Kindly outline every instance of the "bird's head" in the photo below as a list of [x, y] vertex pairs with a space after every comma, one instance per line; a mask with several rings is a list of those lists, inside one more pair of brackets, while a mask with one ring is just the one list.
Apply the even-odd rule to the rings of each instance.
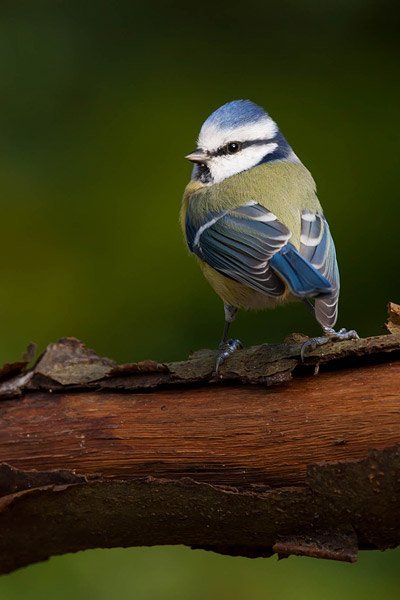
[[198, 140], [197, 149], [185, 157], [195, 164], [192, 175], [192, 179], [196, 179], [207, 185], [218, 183], [227, 178], [258, 165], [273, 160], [298, 160], [279, 130], [277, 125], [263, 108], [248, 100], [236, 100], [223, 105], [208, 117], [201, 128]]

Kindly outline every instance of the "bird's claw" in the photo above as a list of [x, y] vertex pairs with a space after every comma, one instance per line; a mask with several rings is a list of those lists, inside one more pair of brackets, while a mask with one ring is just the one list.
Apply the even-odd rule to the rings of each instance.
[[304, 362], [305, 355], [306, 351], [311, 351], [322, 345], [331, 341], [341, 341], [355, 339], [359, 339], [359, 336], [355, 330], [347, 331], [344, 327], [338, 331], [336, 331], [332, 328], [325, 327], [324, 330], [324, 335], [316, 338], [312, 338], [308, 340], [302, 345], [300, 353], [301, 361]]
[[219, 368], [223, 361], [227, 358], [237, 350], [243, 348], [241, 341], [237, 339], [234, 340], [230, 339], [225, 342], [220, 344], [219, 348], [220, 352], [217, 358], [215, 369], [215, 373], [218, 373]]

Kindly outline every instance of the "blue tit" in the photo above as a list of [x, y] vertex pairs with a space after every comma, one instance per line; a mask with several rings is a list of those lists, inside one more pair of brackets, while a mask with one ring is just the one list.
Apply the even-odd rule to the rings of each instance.
[[339, 275], [333, 239], [317, 195], [313, 178], [294, 152], [271, 117], [259, 106], [248, 100], [238, 100], [227, 103], [218, 109], [204, 122], [198, 138], [197, 149], [185, 157], [194, 164], [191, 179], [185, 190], [181, 210], [181, 224], [189, 249], [196, 257], [205, 276], [224, 303], [225, 325], [216, 367], [235, 350], [241, 346], [240, 340], [228, 340], [229, 327], [239, 308], [265, 309], [294, 300], [301, 300], [311, 309], [323, 331], [323, 336], [308, 341], [302, 348], [302, 359], [306, 350], [329, 340], [358, 338], [356, 332], [342, 329], [337, 333], [333, 328], [337, 319], [339, 291]]

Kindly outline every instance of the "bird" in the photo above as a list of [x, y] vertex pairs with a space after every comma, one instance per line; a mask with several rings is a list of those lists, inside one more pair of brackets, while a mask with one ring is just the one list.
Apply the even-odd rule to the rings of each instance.
[[185, 157], [193, 163], [191, 178], [185, 189], [180, 214], [180, 221], [189, 251], [195, 255], [205, 277], [224, 303], [225, 324], [215, 370], [234, 352], [243, 347], [240, 340], [228, 339], [230, 326], [239, 309], [265, 309], [296, 300], [302, 301], [311, 311], [322, 329], [322, 336], [310, 339], [301, 346], [301, 357], [303, 361], [307, 352], [331, 340], [358, 339], [356, 330], [334, 329], [337, 320], [340, 283], [335, 248], [329, 226], [316, 193], [316, 186], [311, 174], [294, 152], [275, 122], [263, 108], [249, 100], [234, 100], [218, 108], [203, 123], [197, 141], [197, 148]]

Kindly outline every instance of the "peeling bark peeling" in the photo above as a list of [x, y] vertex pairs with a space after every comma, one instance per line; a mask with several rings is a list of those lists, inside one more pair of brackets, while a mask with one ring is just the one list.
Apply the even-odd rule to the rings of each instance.
[[398, 328], [400, 307], [390, 302], [387, 335], [326, 345], [311, 352], [303, 365], [299, 355], [304, 336], [295, 333], [284, 344], [258, 346], [238, 351], [225, 362], [217, 378], [214, 373], [216, 351], [197, 351], [188, 361], [160, 364], [152, 360], [122, 365], [98, 356], [73, 337], [50, 345], [30, 370], [26, 366], [33, 357], [32, 346], [22, 361], [5, 365], [0, 372], [0, 574], [56, 555], [88, 548], [164, 544], [183, 544], [227, 554], [251, 557], [293, 554], [354, 562], [360, 549], [387, 549], [400, 543], [400, 332]]

